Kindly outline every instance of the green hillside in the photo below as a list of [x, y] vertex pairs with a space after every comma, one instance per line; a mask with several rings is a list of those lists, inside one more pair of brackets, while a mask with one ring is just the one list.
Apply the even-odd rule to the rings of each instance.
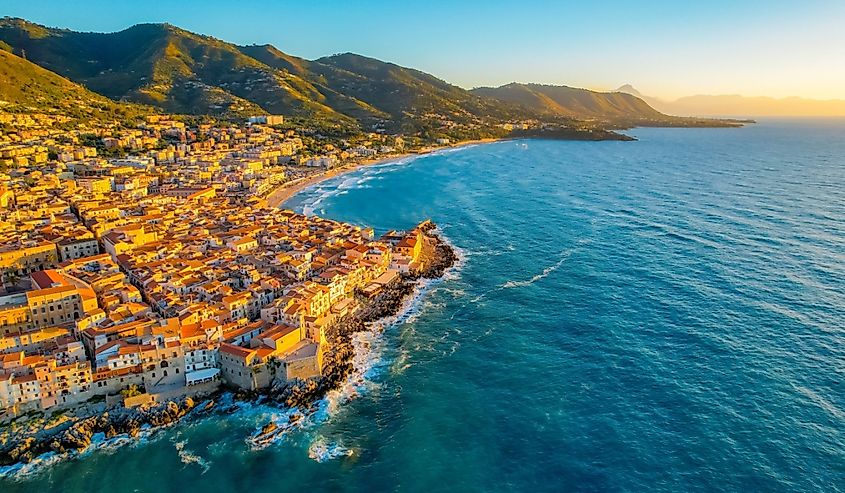
[[0, 19], [0, 39], [10, 45], [17, 54], [26, 54], [27, 59], [115, 100], [127, 100], [154, 105], [168, 112], [192, 114], [224, 114], [276, 113], [346, 119], [308, 92], [308, 85], [295, 75], [268, 66], [242, 53], [234, 45], [206, 36], [197, 35], [167, 24], [141, 24], [116, 33], [82, 33], [39, 26], [20, 19]]
[[367, 103], [390, 115], [396, 121], [435, 120], [446, 118], [460, 122], [479, 122], [532, 116], [528, 112], [511, 104], [476, 95], [426, 73], [394, 64], [350, 53], [346, 53], [318, 59], [308, 67], [333, 89]]
[[358, 121], [368, 127], [386, 127], [416, 131], [441, 126], [443, 121], [482, 125], [505, 118], [526, 116], [526, 111], [510, 104], [478, 96], [423, 72], [353, 54], [338, 55], [310, 61], [289, 55], [270, 45], [240, 47], [211, 37], [195, 34], [167, 24], [140, 24], [115, 33], [84, 33], [45, 27], [21, 19], [5, 18], [0, 21], [0, 41], [8, 44], [15, 53], [112, 99], [150, 104], [169, 112], [190, 114], [241, 115], [265, 112], [342, 122]]
[[40, 112], [58, 114], [78, 119], [124, 120], [134, 118], [149, 111], [144, 107], [116, 103], [60, 76], [22, 58], [6, 50], [0, 50], [0, 109], [10, 112]]
[[621, 128], [636, 126], [699, 127], [724, 127], [741, 126], [743, 122], [734, 120], [682, 117], [667, 115], [656, 110], [641, 98], [629, 93], [621, 92], [600, 92], [564, 86], [513, 83], [495, 88], [483, 87], [471, 90], [474, 94], [516, 104], [547, 117], [553, 116], [595, 121], [606, 127]]
[[642, 100], [632, 95], [618, 92], [606, 93], [564, 86], [512, 83], [496, 88], [485, 87], [474, 89], [473, 93], [522, 105], [542, 113], [579, 118], [609, 119], [624, 118], [659, 119], [667, 118], [667, 116], [655, 110]]
[[380, 119], [387, 125], [423, 128], [443, 119], [464, 123], [483, 123], [487, 120], [498, 120], [513, 117], [524, 118], [529, 112], [510, 104], [478, 96], [423, 72], [351, 53], [341, 54], [310, 61], [286, 54], [271, 45], [239, 47], [242, 52], [272, 67], [294, 73], [308, 83], [315, 94], [319, 94], [323, 101], [337, 111], [368, 123]]
[[359, 120], [377, 120], [390, 118], [389, 114], [382, 111], [365, 102], [338, 91], [328, 86], [326, 79], [313, 72], [312, 68], [316, 63], [287, 54], [270, 45], [252, 45], [238, 47], [241, 52], [269, 66], [294, 75], [298, 78], [300, 91], [343, 114]]
[[192, 33], [168, 24], [140, 24], [115, 33], [85, 33], [42, 26], [19, 18], [0, 18], [0, 51], [10, 52], [115, 101], [142, 103], [172, 113], [234, 117], [265, 113], [278, 114], [319, 124], [318, 128], [350, 128], [358, 126], [368, 130], [400, 131], [432, 138], [448, 135], [461, 139], [500, 134], [503, 121], [542, 119], [572, 128], [583, 128], [587, 119], [589, 128], [646, 125], [713, 126], [720, 122], [676, 118], [659, 113], [641, 99], [625, 93], [604, 93], [567, 87], [512, 83], [498, 88], [483, 88], [467, 91], [421, 71], [350, 53], [330, 56], [311, 61], [289, 55], [270, 45], [237, 46], [208, 36]]

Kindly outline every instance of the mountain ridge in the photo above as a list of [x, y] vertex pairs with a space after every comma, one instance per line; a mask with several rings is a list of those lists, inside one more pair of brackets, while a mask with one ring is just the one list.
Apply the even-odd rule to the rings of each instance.
[[653, 107], [662, 111], [689, 116], [718, 117], [733, 117], [744, 118], [764, 116], [845, 116], [845, 100], [835, 99], [821, 100], [791, 96], [793, 97], [776, 98], [764, 96], [745, 96], [737, 94], [725, 94], [715, 95], [701, 94], [683, 97], [669, 101], [654, 97], [643, 95], [629, 83], [619, 87], [617, 91], [639, 96]]
[[602, 92], [560, 85], [512, 82], [498, 87], [481, 87], [473, 89], [474, 93], [522, 105], [541, 114], [580, 119], [597, 120], [612, 126], [622, 127], [639, 126], [734, 126], [741, 124], [736, 121], [720, 121], [709, 119], [678, 117], [662, 113], [648, 104], [645, 100], [632, 94], [618, 91], [612, 92]]
[[698, 122], [663, 115], [640, 99], [624, 93], [605, 93], [561, 86], [511, 85], [511, 92], [525, 92], [518, 97], [494, 93], [502, 88], [463, 89], [433, 75], [415, 69], [352, 53], [341, 53], [312, 60], [296, 57], [268, 44], [240, 46], [164, 23], [139, 24], [111, 33], [80, 32], [43, 26], [23, 19], [4, 17], [0, 21], [0, 49], [5, 49], [111, 100], [146, 104], [170, 113], [235, 117], [257, 114], [278, 114], [334, 126], [351, 126], [438, 138], [445, 128], [457, 138], [476, 138], [493, 134], [500, 135], [505, 122], [543, 120], [565, 126], [623, 128], [638, 124], [692, 125]]
[[496, 88], [486, 87], [475, 88], [471, 92], [518, 102], [538, 111], [573, 117], [580, 115], [595, 118], [633, 117], [644, 118], [659, 118], [668, 116], [660, 113], [635, 96], [623, 93], [606, 93], [561, 85], [557, 85], [513, 82]]

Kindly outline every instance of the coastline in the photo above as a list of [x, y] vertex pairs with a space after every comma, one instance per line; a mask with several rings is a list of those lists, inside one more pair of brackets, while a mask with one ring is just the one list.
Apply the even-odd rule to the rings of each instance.
[[[374, 333], [403, 320], [401, 314], [424, 295], [431, 281], [440, 280], [457, 261], [455, 249], [436, 232], [436, 225], [427, 220], [418, 226], [426, 239], [423, 250], [425, 259], [419, 269], [406, 274], [376, 297], [368, 300], [359, 299], [361, 309], [356, 314], [338, 322], [329, 335], [331, 347], [327, 355], [323, 376], [313, 379], [292, 381], [261, 391], [241, 391], [223, 387], [170, 398], [154, 404], [131, 408], [98, 405], [59, 413], [59, 420], [42, 416], [43, 427], [27, 419], [6, 430], [0, 440], [0, 478], [13, 478], [19, 473], [25, 476], [42, 471], [42, 467], [76, 457], [93, 448], [118, 446], [131, 443], [186, 420], [202, 416], [230, 414], [239, 410], [242, 404], [266, 404], [284, 411], [288, 419], [283, 422], [270, 422], [246, 439], [254, 446], [261, 448], [296, 428], [300, 421], [313, 415], [330, 393], [338, 392], [360, 380], [356, 361], [364, 357], [360, 351], [369, 351], [369, 345], [363, 349], [357, 340], [360, 334]], [[322, 182], [362, 168], [479, 144], [508, 140], [491, 138], [458, 142], [454, 144], [360, 161], [280, 186], [263, 199], [269, 207], [279, 207], [297, 193]]]
[[169, 399], [159, 404], [135, 408], [107, 407], [65, 419], [46, 426], [29, 426], [31, 422], [24, 420], [24, 429], [6, 429], [7, 435], [0, 442], [0, 478], [13, 478], [19, 473], [27, 475], [41, 471], [42, 467], [67, 459], [76, 457], [92, 447], [128, 444], [192, 417], [230, 414], [238, 411], [243, 403], [267, 404], [286, 412], [287, 420], [282, 422], [270, 421], [246, 439], [253, 447], [262, 448], [285, 436], [307, 418], [316, 413], [321, 403], [333, 392], [340, 391], [362, 377], [356, 374], [356, 362], [369, 347], [361, 348], [355, 339], [360, 334], [381, 330], [402, 320], [401, 314], [427, 291], [426, 281], [441, 281], [458, 260], [455, 248], [437, 233], [436, 225], [428, 220], [418, 226], [423, 233], [424, 241], [422, 265], [417, 270], [404, 274], [375, 297], [367, 300], [359, 298], [360, 310], [335, 324], [327, 334], [330, 343], [322, 376], [306, 380], [295, 379], [284, 384], [257, 391], [235, 390], [223, 387], [210, 391]]
[[413, 156], [422, 156], [450, 149], [456, 149], [472, 145], [497, 142], [507, 140], [503, 138], [487, 138], [474, 140], [464, 141], [440, 147], [422, 149], [417, 152], [410, 152], [368, 159], [348, 164], [304, 178], [285, 183], [274, 189], [263, 199], [267, 207], [276, 208], [282, 206], [285, 202], [298, 193], [330, 179], [347, 174], [365, 167], [389, 163]]
[[323, 376], [316, 379], [289, 381], [282, 385], [255, 392], [240, 392], [235, 394], [236, 400], [268, 403], [289, 412], [286, 420], [271, 420], [249, 437], [248, 442], [255, 448], [263, 448], [283, 437], [303, 421], [316, 413], [322, 402], [335, 392], [343, 392], [361, 382], [363, 377], [358, 364], [372, 349], [370, 344], [361, 344], [357, 337], [367, 334], [378, 334], [388, 327], [404, 322], [407, 311], [426, 294], [434, 282], [443, 280], [448, 272], [459, 265], [459, 257], [454, 247], [438, 233], [437, 226], [430, 221], [425, 221], [418, 226], [423, 233], [424, 241], [421, 266], [416, 270], [403, 274], [374, 298], [362, 302], [358, 311], [334, 324], [326, 334], [331, 349], [326, 353]]

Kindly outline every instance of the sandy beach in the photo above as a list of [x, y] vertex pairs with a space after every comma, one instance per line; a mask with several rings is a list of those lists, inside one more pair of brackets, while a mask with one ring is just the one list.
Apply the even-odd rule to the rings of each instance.
[[294, 195], [300, 191], [324, 181], [356, 170], [363, 167], [393, 162], [410, 156], [423, 155], [441, 150], [458, 148], [470, 145], [494, 142], [502, 139], [489, 138], [469, 141], [465, 141], [446, 146], [426, 149], [413, 153], [395, 154], [348, 164], [308, 177], [286, 182], [271, 192], [266, 198], [267, 207], [278, 207]]

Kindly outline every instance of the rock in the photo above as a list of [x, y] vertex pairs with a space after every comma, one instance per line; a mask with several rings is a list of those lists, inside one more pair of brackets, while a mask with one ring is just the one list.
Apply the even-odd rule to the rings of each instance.
[[24, 437], [24, 438], [13, 441], [4, 449], [0, 453], [0, 465], [11, 465], [20, 462], [27, 462], [31, 461], [32, 457], [30, 453], [31, 448], [36, 444], [36, 439], [33, 437]]
[[213, 409], [216, 403], [213, 399], [206, 401], [199, 407], [194, 410], [195, 413], [204, 414], [210, 413]]
[[98, 417], [94, 417], [81, 420], [73, 424], [66, 430], [60, 434], [58, 439], [61, 445], [64, 449], [75, 450], [82, 450], [86, 448], [91, 444], [92, 436], [97, 431]]
[[62, 444], [59, 440], [54, 440], [50, 442], [50, 448], [55, 452], [59, 454], [65, 453], [66, 451], [65, 447]]
[[260, 434], [265, 435], [274, 432], [278, 427], [275, 423], [271, 421], [264, 425], [261, 430]]
[[29, 431], [27, 435], [12, 440], [4, 447], [0, 449], [0, 465], [10, 465], [21, 462], [29, 462], [39, 455], [52, 451], [60, 454], [75, 450], [82, 450], [90, 446], [94, 434], [103, 433], [109, 438], [122, 434], [137, 437], [143, 425], [162, 426], [175, 422], [185, 416], [197, 404], [188, 396], [180, 401], [169, 401], [159, 406], [141, 410], [133, 409], [119, 409], [71, 422], [59, 429]]

